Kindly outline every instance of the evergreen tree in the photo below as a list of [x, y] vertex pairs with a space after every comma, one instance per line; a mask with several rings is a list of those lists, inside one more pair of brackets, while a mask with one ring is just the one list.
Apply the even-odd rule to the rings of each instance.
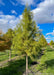
[[50, 42], [50, 45], [54, 45], [54, 43], [52, 39]]
[[39, 45], [36, 43], [37, 37], [38, 39], [40, 34], [36, 24], [33, 20], [33, 15], [31, 11], [30, 13], [30, 10], [26, 7], [23, 14], [22, 15], [22, 19], [20, 23], [16, 26], [15, 30], [15, 34], [13, 34], [14, 38], [13, 37], [12, 47], [11, 48], [15, 50], [18, 50], [18, 55], [23, 54], [27, 55], [26, 56], [26, 75], [28, 75], [28, 56], [31, 57], [33, 56], [31, 55], [36, 55], [39, 51], [39, 47], [38, 49]]
[[12, 34], [15, 32], [11, 29], [7, 29], [9, 30], [4, 34], [3, 33], [3, 38], [7, 40], [12, 40], [13, 36]]
[[40, 46], [43, 47], [47, 46], [47, 42], [44, 36], [45, 35], [41, 35], [40, 39], [39, 40]]

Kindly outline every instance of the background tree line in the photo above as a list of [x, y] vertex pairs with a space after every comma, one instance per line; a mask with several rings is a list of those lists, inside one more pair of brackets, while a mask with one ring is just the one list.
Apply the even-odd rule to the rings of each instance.
[[54, 45], [54, 41], [52, 39], [49, 44], [52, 45]]

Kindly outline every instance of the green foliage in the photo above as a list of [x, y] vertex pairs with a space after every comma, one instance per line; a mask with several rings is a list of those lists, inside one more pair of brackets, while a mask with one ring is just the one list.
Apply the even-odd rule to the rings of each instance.
[[54, 43], [52, 39], [50, 42], [50, 45], [54, 45]]
[[3, 39], [4, 38], [8, 40], [11, 40], [13, 37], [13, 33], [15, 32], [11, 29], [7, 29], [9, 30], [3, 35]]
[[31, 71], [36, 75], [41, 75], [39, 74], [44, 75], [51, 75], [49, 74], [54, 75], [54, 50], [51, 49], [50, 46], [47, 46], [46, 49], [46, 53], [43, 55], [42, 55], [40, 59], [38, 59], [39, 64], [37, 64], [33, 66], [30, 67]]
[[36, 24], [33, 20], [33, 16], [32, 12], [29, 12], [31, 11], [27, 8], [25, 8], [24, 13], [23, 13], [21, 22], [19, 23], [15, 29], [15, 32], [12, 44], [12, 47], [11, 48], [15, 50], [19, 50], [18, 51], [19, 56], [20, 54], [24, 54], [31, 57], [33, 55], [35, 55], [39, 52], [40, 48], [36, 41], [37, 39], [38, 37], [39, 39], [40, 33], [39, 29], [38, 29]]
[[44, 36], [42, 34], [39, 40], [39, 43], [41, 47], [43, 47], [47, 46], [47, 42]]
[[11, 35], [15, 32], [11, 29], [7, 29], [9, 30], [4, 34], [2, 35], [4, 36], [0, 36], [0, 51], [4, 51], [5, 50], [10, 49], [12, 42], [13, 35]]

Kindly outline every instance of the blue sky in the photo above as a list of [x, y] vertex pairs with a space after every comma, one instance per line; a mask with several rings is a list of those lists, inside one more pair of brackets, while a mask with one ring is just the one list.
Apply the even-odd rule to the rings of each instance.
[[42, 28], [42, 32], [49, 43], [52, 39], [54, 42], [54, 0], [0, 0], [0, 30], [4, 30], [2, 31], [5, 32], [10, 28], [14, 29], [13, 28], [17, 25], [15, 24], [19, 23], [20, 19], [22, 18], [22, 14], [26, 4], [28, 3], [28, 4], [31, 8], [32, 13], [33, 11], [34, 19], [39, 27], [40, 27], [41, 30]]

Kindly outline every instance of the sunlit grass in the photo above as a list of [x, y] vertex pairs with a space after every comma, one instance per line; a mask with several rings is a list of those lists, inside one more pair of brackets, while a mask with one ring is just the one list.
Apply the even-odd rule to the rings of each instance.
[[[32, 70], [36, 75], [36, 72], [41, 73], [43, 74], [41, 75], [45, 75], [46, 72], [46, 75], [50, 75], [48, 74], [54, 75], [54, 50], [52, 49], [48, 46], [48, 48], [47, 46], [44, 52], [44, 55], [41, 56], [39, 60], [38, 58], [37, 62], [40, 64], [30, 65], [32, 66], [29, 65], [29, 69]], [[25, 69], [26, 61], [24, 57], [21, 59], [19, 59], [15, 61], [11, 62], [10, 62], [8, 66], [0, 69], [0, 74], [3, 75], [23, 75], [23, 72], [24, 74], [26, 67]], [[30, 59], [29, 63], [32, 61]], [[13, 54], [15, 53], [13, 52], [12, 52]], [[33, 66], [33, 70], [32, 68]], [[3, 54], [2, 53], [2, 55], [3, 55]]]
[[36, 65], [38, 66], [34, 68], [36, 69], [36, 70], [41, 72], [44, 73], [51, 73], [51, 75], [54, 74], [54, 50], [53, 50], [49, 47], [47, 47], [46, 50], [45, 54], [37, 61], [41, 64]]
[[[0, 52], [0, 62], [3, 61], [10, 59], [9, 58], [9, 50], [7, 50], [3, 52]], [[18, 53], [12, 50], [11, 53], [11, 58], [15, 57], [17, 54]]]

